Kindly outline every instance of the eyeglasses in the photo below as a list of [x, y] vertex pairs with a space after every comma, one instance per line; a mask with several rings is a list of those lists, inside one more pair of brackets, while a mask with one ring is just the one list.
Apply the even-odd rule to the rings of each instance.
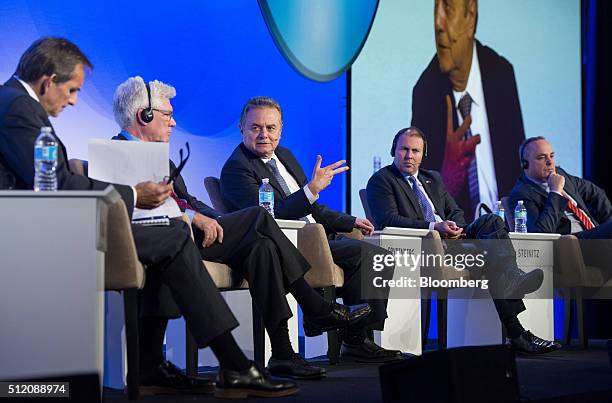
[[160, 112], [160, 113], [166, 117], [167, 121], [169, 121], [173, 119], [173, 111], [169, 110], [165, 110], [161, 109], [152, 108], [152, 110]]
[[166, 184], [169, 184], [175, 181], [178, 176], [184, 167], [186, 163], [190, 156], [190, 149], [188, 141], [187, 143], [186, 141], [185, 146], [187, 150], [187, 155], [183, 160], [183, 151], [182, 147], [179, 151], [180, 155], [180, 162], [178, 166], [170, 174], [170, 176], [164, 178]]

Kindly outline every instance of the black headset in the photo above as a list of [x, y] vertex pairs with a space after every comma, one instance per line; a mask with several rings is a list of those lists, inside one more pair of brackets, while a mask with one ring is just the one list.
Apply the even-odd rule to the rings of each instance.
[[146, 88], [147, 94], [148, 103], [148, 107], [144, 109], [140, 112], [140, 117], [143, 122], [148, 123], [152, 122], [154, 118], [154, 115], [151, 102], [151, 93], [149, 84], [146, 82], [144, 82]]
[[529, 165], [529, 164], [528, 160], [526, 160], [524, 155], [526, 146], [532, 142], [540, 140], [546, 140], [545, 137], [541, 136], [537, 136], [535, 137], [531, 137], [526, 139], [520, 144], [519, 149], [519, 156], [521, 167], [523, 170], [528, 169]]
[[409, 131], [413, 131], [417, 133], [419, 137], [423, 140], [424, 146], [424, 150], [423, 159], [427, 158], [427, 140], [425, 134], [418, 128], [414, 126], [409, 127], [401, 129], [395, 136], [393, 140], [390, 155], [394, 158], [399, 137]]

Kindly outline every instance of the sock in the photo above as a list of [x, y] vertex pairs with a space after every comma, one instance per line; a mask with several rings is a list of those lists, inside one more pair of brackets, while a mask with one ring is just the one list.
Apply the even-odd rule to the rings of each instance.
[[290, 340], [288, 330], [287, 320], [282, 320], [277, 328], [274, 332], [269, 332], [269, 334], [272, 352], [272, 357], [281, 360], [287, 360], [291, 359], [294, 353]]
[[251, 367], [251, 362], [246, 357], [237, 344], [230, 332], [226, 332], [218, 336], [210, 342], [209, 346], [217, 358], [222, 368], [234, 371], [243, 371]]
[[521, 324], [516, 316], [513, 316], [504, 320], [503, 323], [506, 328], [507, 332], [507, 336], [512, 339], [520, 336], [525, 330]]
[[164, 359], [163, 352], [163, 345], [164, 337], [168, 322], [168, 319], [164, 317], [145, 317], [140, 319], [139, 334], [139, 348], [140, 352], [139, 356], [140, 366], [144, 371], [151, 369], [162, 363]]
[[307, 282], [302, 277], [292, 283], [289, 288], [289, 292], [294, 296], [301, 307], [304, 314], [311, 316], [321, 316], [330, 312], [331, 308], [331, 303], [325, 300], [322, 296], [309, 286]]
[[354, 345], [361, 345], [364, 341], [367, 336], [367, 332], [365, 328], [361, 327], [348, 327], [344, 333], [344, 337], [343, 341], [347, 344]]

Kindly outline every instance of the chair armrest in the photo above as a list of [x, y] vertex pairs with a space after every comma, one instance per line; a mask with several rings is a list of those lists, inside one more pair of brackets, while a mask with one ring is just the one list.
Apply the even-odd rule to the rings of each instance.
[[107, 230], [107, 251], [105, 257], [105, 290], [118, 290], [134, 288], [141, 289], [144, 287], [145, 279], [144, 267], [138, 259], [137, 251], [132, 233], [131, 224], [123, 199], [118, 201], [109, 206]]
[[306, 259], [312, 268], [306, 273], [304, 277], [309, 284], [314, 287], [328, 286], [335, 284], [334, 279], [334, 263], [326, 234], [322, 225], [309, 223], [298, 230], [298, 249]]

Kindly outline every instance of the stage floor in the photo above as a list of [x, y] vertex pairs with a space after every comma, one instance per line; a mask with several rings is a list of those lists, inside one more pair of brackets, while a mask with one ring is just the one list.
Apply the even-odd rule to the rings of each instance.
[[[612, 371], [605, 343], [601, 341], [591, 341], [589, 350], [583, 350], [574, 346], [566, 347], [560, 351], [543, 356], [517, 358], [517, 363], [521, 401], [550, 403], [555, 402], [612, 402]], [[273, 401], [309, 402], [357, 402], [361, 403], [381, 401], [381, 395], [378, 371], [378, 365], [368, 364], [343, 363], [331, 367], [324, 361], [320, 361], [321, 365], [326, 367], [328, 374], [326, 379], [319, 381], [300, 381], [301, 391], [296, 395], [282, 399], [259, 399], [251, 398], [247, 401], [264, 401], [269, 403]], [[158, 401], [175, 402], [212, 401], [213, 397], [209, 395], [180, 395], [167, 396], [142, 396], [139, 401], [149, 402]], [[121, 391], [105, 389], [104, 402], [112, 402], [127, 401], [127, 396]]]

